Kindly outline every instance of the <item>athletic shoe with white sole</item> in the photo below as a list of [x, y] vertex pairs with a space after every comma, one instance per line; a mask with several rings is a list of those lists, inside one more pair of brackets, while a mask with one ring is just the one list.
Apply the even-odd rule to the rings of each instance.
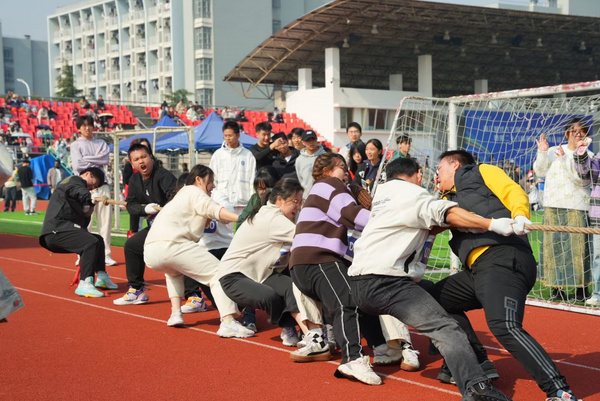
[[108, 266], [113, 266], [117, 265], [117, 262], [110, 257], [105, 257], [105, 265]]
[[510, 401], [512, 400], [505, 395], [495, 387], [494, 387], [490, 380], [486, 380], [481, 382], [476, 383], [467, 387], [465, 396], [463, 397], [462, 401]]
[[190, 313], [194, 313], [203, 312], [207, 311], [208, 307], [202, 296], [198, 296], [196, 293], [192, 296], [188, 297], [187, 301], [181, 308], [181, 312], [186, 314]]
[[340, 377], [339, 373], [344, 376], [354, 378], [366, 384], [373, 385], [378, 385], [382, 384], [382, 380], [371, 368], [369, 356], [366, 355], [354, 360], [338, 366], [336, 373], [336, 377]]
[[585, 301], [585, 305], [588, 306], [596, 307], [600, 306], [600, 297], [597, 296], [593, 296]]
[[230, 319], [227, 321], [222, 320], [219, 328], [217, 333], [220, 337], [229, 338], [233, 337], [240, 338], [246, 338], [254, 336], [255, 333], [242, 325], [241, 323], [234, 319]]
[[99, 272], [97, 275], [96, 281], [95, 283], [95, 287], [99, 288], [108, 289], [118, 289], [118, 285], [113, 282], [111, 280], [106, 272]]
[[135, 305], [144, 304], [148, 302], [149, 298], [145, 292], [147, 288], [144, 286], [138, 290], [130, 286], [128, 292], [124, 296], [117, 299], [113, 301], [114, 304], [119, 306], [130, 305]]
[[400, 368], [403, 370], [411, 372], [419, 369], [420, 367], [419, 358], [418, 360], [419, 351], [417, 351], [412, 347], [411, 343], [404, 342], [402, 346], [402, 360]]
[[173, 312], [168, 320], [167, 325], [170, 327], [180, 327], [184, 326], [184, 322], [181, 311], [177, 311], [179, 312]]
[[93, 282], [93, 277], [91, 276], [84, 280], [80, 280], [79, 284], [75, 291], [76, 294], [83, 297], [98, 298], [105, 296], [105, 294], [99, 291], [94, 287]]
[[402, 359], [402, 349], [394, 348], [390, 347], [385, 343], [374, 348], [373, 365], [379, 366], [388, 365], [399, 363]]
[[282, 331], [280, 337], [284, 346], [292, 347], [297, 346], [299, 340], [298, 338], [298, 334], [295, 327], [286, 327], [282, 329]]
[[330, 349], [321, 332], [310, 330], [305, 336], [303, 340], [306, 341], [306, 345], [290, 353], [290, 359], [295, 362], [303, 362], [326, 361], [331, 360], [331, 354]]

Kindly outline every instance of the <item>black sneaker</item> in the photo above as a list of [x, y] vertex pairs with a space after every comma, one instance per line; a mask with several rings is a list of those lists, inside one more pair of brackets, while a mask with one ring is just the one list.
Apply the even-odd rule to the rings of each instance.
[[445, 361], [444, 361], [440, 371], [437, 377], [437, 379], [443, 383], [450, 384], [456, 384], [455, 380], [452, 376], [452, 374], [450, 370]]
[[28, 214], [31, 215], [38, 215], [40, 214], [34, 211], [32, 211]]
[[465, 396], [463, 397], [462, 401], [510, 401], [512, 400], [505, 395], [495, 387], [493, 385], [489, 379], [485, 381], [479, 382], [467, 387]]

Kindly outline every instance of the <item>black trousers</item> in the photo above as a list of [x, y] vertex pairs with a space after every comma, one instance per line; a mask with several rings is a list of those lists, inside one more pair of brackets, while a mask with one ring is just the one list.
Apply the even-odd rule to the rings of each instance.
[[75, 253], [80, 255], [80, 279], [84, 279], [91, 276], [93, 277], [97, 271], [106, 271], [105, 262], [105, 248], [103, 238], [99, 235], [90, 233], [85, 230], [75, 230], [71, 231], [47, 234], [40, 238], [40, 245], [52, 252], [57, 253]]
[[385, 343], [378, 316], [361, 313], [352, 297], [346, 266], [340, 262], [330, 262], [316, 265], [295, 265], [291, 270], [291, 276], [294, 283], [301, 292], [323, 304], [324, 314], [328, 315], [333, 318], [332, 322], [336, 341], [342, 352], [342, 364], [362, 357], [361, 336], [361, 330], [368, 343], [372, 348]]
[[[202, 284], [191, 278], [187, 276], [184, 276], [184, 285], [185, 291], [184, 296], [186, 299], [197, 294], [199, 287], [215, 307], [216, 307], [211, 291], [209, 286]], [[209, 252], [219, 260], [221, 260], [228, 248], [221, 248], [209, 250]]]
[[144, 244], [149, 231], [149, 227], [146, 227], [127, 240], [124, 245], [124, 251], [126, 267], [126, 273], [129, 285], [137, 290], [141, 289], [144, 285], [144, 274], [145, 270], [144, 253]]
[[470, 339], [477, 336], [464, 312], [476, 309], [484, 309], [488, 326], [492, 333], [503, 347], [507, 349], [535, 379], [538, 385], [550, 397], [555, 395], [558, 390], [564, 390], [569, 388], [566, 381], [541, 345], [522, 327], [526, 297], [536, 281], [536, 262], [530, 248], [511, 245], [498, 245], [490, 248], [477, 259], [471, 268], [445, 278], [434, 285], [429, 292], [458, 323]]
[[277, 324], [281, 327], [296, 327], [296, 320], [291, 316], [290, 312], [299, 312], [293, 292], [292, 287], [292, 280], [289, 276], [277, 273], [272, 274], [262, 283], [257, 282], [249, 278], [243, 274], [238, 272], [226, 275], [220, 279], [220, 283], [224, 292], [229, 298], [240, 306], [264, 310], [270, 317], [270, 323]]
[[4, 211], [10, 211], [8, 210], [14, 211], [16, 207], [17, 197], [17, 188], [15, 187], [5, 187], [5, 206]]

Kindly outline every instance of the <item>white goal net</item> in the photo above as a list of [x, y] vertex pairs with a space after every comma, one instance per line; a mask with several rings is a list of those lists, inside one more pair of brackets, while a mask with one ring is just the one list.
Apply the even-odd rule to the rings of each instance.
[[[537, 153], [536, 139], [545, 133], [550, 146], [566, 144], [565, 125], [575, 117], [581, 118], [590, 128], [590, 137], [594, 140], [589, 150], [595, 153], [600, 150], [600, 142], [596, 134], [600, 115], [600, 81], [587, 83], [458, 97], [445, 99], [409, 97], [402, 99], [396, 114], [396, 120], [386, 146], [388, 160], [396, 146], [396, 139], [407, 135], [413, 143], [409, 154], [418, 160], [423, 168], [423, 186], [435, 194], [435, 168], [440, 154], [446, 150], [463, 149], [474, 154], [478, 162], [492, 164], [500, 167], [530, 195], [531, 219], [534, 224], [543, 224], [545, 219], [543, 204], [544, 177], [537, 176], [532, 172]], [[566, 263], [552, 263], [552, 268], [561, 269], [553, 274], [547, 272], [543, 258], [543, 233], [535, 230], [529, 237], [538, 265], [538, 281], [531, 293], [529, 302], [596, 314], [599, 310], [584, 307], [584, 302], [577, 300], [594, 290], [592, 272], [593, 250], [591, 235], [577, 234], [564, 234], [552, 244], [553, 256], [558, 259], [573, 261], [571, 249], [575, 243], [583, 243], [585, 250], [585, 260]], [[450, 235], [446, 232], [437, 236], [429, 261], [429, 273], [427, 277], [435, 281], [461, 267], [457, 259], [452, 257], [447, 243]], [[560, 276], [562, 280], [556, 281], [554, 276]], [[380, 172], [386, 168], [383, 161]]]

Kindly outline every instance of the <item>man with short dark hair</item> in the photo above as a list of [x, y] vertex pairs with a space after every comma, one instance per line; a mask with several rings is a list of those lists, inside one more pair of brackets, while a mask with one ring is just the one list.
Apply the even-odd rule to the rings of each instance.
[[[132, 215], [147, 217], [149, 225], [158, 212], [157, 207], [165, 205], [176, 186], [176, 178], [172, 173], [156, 164], [149, 149], [140, 142], [129, 147], [128, 156], [133, 168], [136, 172], [129, 178], [129, 188], [127, 198], [127, 211]], [[145, 266], [143, 249], [150, 227], [148, 226], [135, 234], [125, 242], [124, 249], [126, 268], [129, 290], [124, 296], [113, 301], [116, 306], [146, 304], [149, 298], [145, 292], [145, 285], [144, 276]]]
[[273, 166], [277, 171], [281, 178], [297, 178], [295, 167], [295, 163], [300, 154], [298, 150], [294, 148], [290, 148], [285, 133], [279, 133], [273, 136], [273, 143], [280, 143], [276, 148], [278, 154], [273, 162]]
[[47, 182], [51, 192], [52, 194], [56, 188], [61, 181], [65, 178], [65, 174], [61, 168], [61, 164], [60, 160], [55, 160], [54, 167], [48, 170], [47, 177]]
[[30, 159], [24, 159], [22, 165], [18, 169], [18, 176], [21, 187], [23, 204], [24, 210], [26, 215], [39, 215], [35, 210], [37, 198], [33, 181], [33, 173], [30, 167]]
[[[480, 345], [476, 349], [480, 361], [488, 355], [479, 342], [465, 312], [471, 310], [483, 308], [489, 329], [499, 342], [534, 378], [539, 386], [547, 395], [547, 401], [576, 400], [566, 381], [544, 349], [522, 326], [527, 295], [536, 282], [537, 266], [527, 235], [529, 231], [524, 226], [530, 224], [528, 194], [500, 168], [487, 164], [476, 165], [473, 155], [463, 150], [454, 150], [441, 153], [436, 180], [439, 188], [447, 198], [475, 215], [493, 219], [514, 218], [513, 229], [516, 235], [506, 237], [488, 232], [453, 230], [449, 244], [454, 254], [458, 255], [463, 265], [463, 270], [436, 283], [429, 292], [451, 316], [455, 318], [473, 344]], [[455, 367], [449, 366], [448, 376], [456, 375]]]
[[258, 142], [249, 148], [256, 160], [256, 166], [257, 170], [266, 166], [271, 166], [278, 153], [276, 149], [279, 145], [279, 142], [271, 141], [271, 135], [272, 127], [269, 122], [261, 122], [255, 126], [256, 136], [258, 138]]
[[390, 162], [386, 168], [387, 182], [379, 186], [374, 196], [370, 218], [358, 240], [354, 243], [354, 259], [348, 271], [353, 298], [359, 308], [366, 313], [377, 315], [390, 315], [429, 336], [456, 374], [456, 383], [466, 400], [510, 400], [492, 385], [479, 364], [466, 336], [460, 327], [428, 293], [417, 284], [425, 273], [429, 249], [426, 241], [431, 234], [430, 229], [441, 231], [449, 226], [478, 229], [484, 231], [491, 230], [499, 236], [513, 235], [512, 218], [491, 219], [480, 217], [458, 207], [455, 202], [433, 198], [422, 186], [422, 175], [420, 165], [413, 158], [402, 158]]
[[362, 132], [362, 128], [360, 124], [356, 122], [352, 122], [347, 125], [346, 131], [349, 141], [346, 145], [346, 149], [345, 152], [340, 152], [347, 162], [349, 159], [349, 154], [351, 146], [360, 143], [365, 143], [361, 140]]
[[407, 135], [404, 134], [396, 138], [397, 148], [394, 153], [391, 160], [394, 160], [398, 158], [408, 158], [413, 157], [409, 153], [411, 147], [412, 139]]
[[[65, 179], [57, 186], [50, 199], [39, 239], [40, 245], [53, 253], [77, 253], [80, 257], [80, 281], [75, 293], [84, 297], [103, 297], [104, 293], [95, 288], [118, 289], [117, 285], [111, 281], [106, 271], [104, 256], [104, 242], [101, 236], [91, 233], [87, 230], [88, 224], [94, 208], [94, 203], [90, 192], [104, 183], [104, 172], [98, 167], [89, 167], [79, 172], [79, 176], [71, 176]], [[94, 280], [95, 273], [97, 275], [95, 285]]]

